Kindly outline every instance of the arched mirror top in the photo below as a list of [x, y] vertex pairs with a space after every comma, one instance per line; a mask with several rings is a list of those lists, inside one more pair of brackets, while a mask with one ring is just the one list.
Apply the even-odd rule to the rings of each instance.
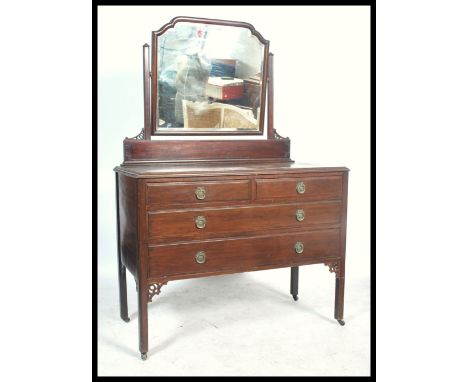
[[151, 135], [262, 135], [264, 130], [265, 102], [269, 42], [249, 23], [234, 21], [187, 17], [176, 17], [157, 31], [153, 32], [152, 40], [151, 93]]

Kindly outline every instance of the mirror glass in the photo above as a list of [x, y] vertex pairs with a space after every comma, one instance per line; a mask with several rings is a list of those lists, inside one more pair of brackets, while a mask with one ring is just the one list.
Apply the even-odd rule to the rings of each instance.
[[158, 74], [157, 81], [158, 93], [156, 113], [156, 131], [161, 133], [214, 132], [255, 132], [260, 130], [260, 121], [264, 54], [265, 47], [249, 29], [244, 27], [186, 22], [179, 22], [159, 36], [157, 42], [157, 64]]

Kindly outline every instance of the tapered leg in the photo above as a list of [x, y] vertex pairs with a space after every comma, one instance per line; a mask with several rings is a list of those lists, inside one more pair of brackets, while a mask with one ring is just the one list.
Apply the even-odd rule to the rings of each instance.
[[119, 190], [118, 173], [116, 173], [116, 203], [117, 225], [117, 244], [118, 266], [119, 295], [120, 305], [120, 316], [125, 322], [129, 322], [128, 312], [127, 295], [126, 272], [126, 268], [123, 264], [121, 258], [120, 233], [120, 226], [119, 203]]
[[298, 299], [298, 281], [299, 271], [299, 267], [291, 267], [291, 277], [290, 292], [293, 297], [293, 298], [296, 302]]
[[139, 348], [141, 353], [141, 357], [144, 361], [147, 359], [148, 345], [148, 290], [147, 285], [142, 285], [140, 282], [139, 286], [138, 297], [138, 303], [139, 325]]
[[335, 294], [335, 310], [334, 317], [342, 326], [346, 324], [343, 320], [344, 300], [344, 292], [345, 278], [343, 277], [337, 277], [336, 279]]

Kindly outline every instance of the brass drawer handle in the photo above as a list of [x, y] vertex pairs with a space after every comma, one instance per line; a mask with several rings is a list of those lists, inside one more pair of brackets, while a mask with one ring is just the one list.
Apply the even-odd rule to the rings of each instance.
[[296, 242], [294, 246], [295, 251], [298, 255], [299, 254], [303, 253], [304, 247], [303, 243], [301, 242]]
[[202, 200], [205, 199], [206, 195], [206, 191], [204, 187], [197, 187], [195, 191], [196, 197], [198, 200]]
[[206, 257], [205, 252], [201, 251], [200, 251], [196, 253], [195, 258], [195, 259], [198, 264], [202, 264], [205, 263], [206, 259]]
[[197, 216], [195, 220], [196, 227], [199, 229], [201, 229], [205, 228], [206, 224], [206, 218], [203, 216]]
[[305, 183], [301, 181], [302, 182], [298, 182], [296, 186], [296, 189], [299, 194], [304, 194], [306, 190], [306, 188]]
[[305, 218], [305, 214], [304, 210], [300, 209], [299, 208], [296, 212], [296, 219], [300, 222], [304, 220]]

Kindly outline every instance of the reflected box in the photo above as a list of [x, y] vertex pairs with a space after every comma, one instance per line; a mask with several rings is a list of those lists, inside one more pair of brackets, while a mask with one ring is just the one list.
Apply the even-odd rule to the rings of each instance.
[[244, 82], [242, 79], [231, 77], [209, 77], [206, 87], [206, 96], [209, 97], [220, 100], [225, 100], [238, 99], [243, 98], [244, 94]]
[[236, 59], [211, 59], [211, 67], [210, 76], [215, 77], [235, 77], [235, 73], [237, 61]]

